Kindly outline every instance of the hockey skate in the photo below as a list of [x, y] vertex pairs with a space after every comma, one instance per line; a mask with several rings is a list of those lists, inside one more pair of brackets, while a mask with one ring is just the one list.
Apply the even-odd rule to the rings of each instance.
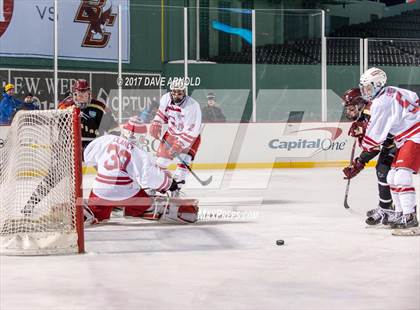
[[392, 235], [397, 236], [420, 236], [420, 227], [411, 227], [413, 228], [405, 229], [396, 229], [392, 231]]
[[402, 212], [397, 212], [393, 210], [387, 210], [385, 211], [386, 215], [382, 221], [382, 224], [385, 225], [391, 225], [397, 222], [402, 216]]
[[378, 210], [382, 210], [384, 209], [379, 206], [366, 212], [366, 216], [369, 217], [373, 216], [376, 213], [378, 213]]
[[391, 224], [391, 228], [396, 229], [406, 229], [416, 227], [418, 226], [418, 222], [417, 217], [415, 212], [411, 213], [402, 215], [395, 223]]
[[402, 213], [400, 212], [395, 212], [394, 210], [390, 209], [386, 209], [379, 207], [376, 208], [371, 210], [366, 213], [368, 217], [365, 222], [369, 225], [379, 225], [377, 224], [389, 225], [395, 222], [401, 217]]

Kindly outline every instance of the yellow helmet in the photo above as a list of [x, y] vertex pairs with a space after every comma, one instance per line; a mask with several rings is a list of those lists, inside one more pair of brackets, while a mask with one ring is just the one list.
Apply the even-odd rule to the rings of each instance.
[[8, 90], [13, 89], [16, 87], [12, 84], [10, 83], [6, 85], [5, 84], [4, 90], [5, 88], [5, 92], [10, 91]]

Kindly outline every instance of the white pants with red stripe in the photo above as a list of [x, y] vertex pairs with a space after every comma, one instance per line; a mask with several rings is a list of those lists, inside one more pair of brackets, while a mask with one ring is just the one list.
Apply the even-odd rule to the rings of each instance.
[[413, 170], [406, 168], [397, 168], [393, 167], [389, 172], [387, 176], [387, 181], [390, 186], [392, 198], [394, 203], [396, 212], [403, 212], [403, 214], [409, 214], [415, 212], [416, 200], [416, 196], [415, 189], [413, 185]]

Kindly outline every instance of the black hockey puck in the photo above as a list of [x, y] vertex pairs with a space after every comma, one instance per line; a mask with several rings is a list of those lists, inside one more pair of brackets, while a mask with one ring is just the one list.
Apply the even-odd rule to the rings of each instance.
[[284, 243], [284, 240], [280, 239], [278, 240], [276, 240], [276, 245], [281, 246], [279, 245], [284, 245], [285, 241]]

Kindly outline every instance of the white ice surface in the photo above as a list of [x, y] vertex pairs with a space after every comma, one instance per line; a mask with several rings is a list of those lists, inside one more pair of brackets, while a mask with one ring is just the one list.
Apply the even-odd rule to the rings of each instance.
[[[0, 310], [29, 309], [33, 310], [84, 309], [94, 310], [111, 309], [340, 309], [420, 310], [420, 237], [394, 237], [388, 229], [366, 228], [364, 213], [377, 205], [376, 179], [374, 169], [367, 169], [352, 181], [349, 198], [350, 210], [344, 210], [343, 201], [345, 185], [339, 169], [326, 169], [278, 169], [273, 171], [268, 185], [264, 188], [259, 180], [266, 179], [266, 170], [241, 170], [223, 175], [220, 171], [196, 171], [201, 177], [214, 176], [214, 180], [208, 189], [200, 188], [192, 179], [186, 195], [199, 199], [203, 210], [215, 209], [231, 211], [258, 211], [258, 218], [242, 221], [212, 220], [186, 226], [114, 218], [108, 225], [86, 229], [86, 255], [36, 257], [0, 257]], [[285, 246], [275, 246], [276, 239], [285, 239]], [[89, 192], [90, 176], [85, 181], [85, 193]], [[415, 178], [416, 187], [419, 192], [419, 177]], [[259, 184], [257, 189], [252, 189], [252, 184]]]

